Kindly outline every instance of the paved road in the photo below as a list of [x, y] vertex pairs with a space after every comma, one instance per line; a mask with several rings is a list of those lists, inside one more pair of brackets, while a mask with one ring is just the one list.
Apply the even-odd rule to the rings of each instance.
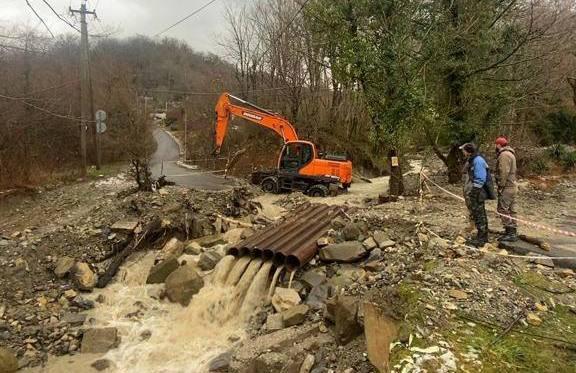
[[233, 180], [224, 178], [210, 173], [201, 173], [202, 171], [189, 170], [176, 164], [179, 158], [179, 146], [170, 135], [161, 129], [155, 129], [153, 135], [158, 145], [156, 152], [152, 155], [151, 164], [151, 172], [155, 178], [159, 177], [162, 173], [167, 176], [168, 180], [173, 181], [178, 185], [184, 186], [197, 189], [210, 190], [222, 190], [230, 188], [234, 184]]

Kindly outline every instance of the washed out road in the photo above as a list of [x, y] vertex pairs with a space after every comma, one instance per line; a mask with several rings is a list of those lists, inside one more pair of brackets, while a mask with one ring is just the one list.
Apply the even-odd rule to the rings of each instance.
[[200, 170], [190, 170], [180, 166], [176, 163], [179, 159], [179, 147], [175, 140], [164, 130], [157, 128], [153, 134], [154, 138], [157, 143], [157, 148], [151, 159], [151, 170], [153, 177], [157, 178], [162, 175], [166, 175], [166, 179], [174, 182], [178, 185], [196, 189], [209, 190], [222, 190], [230, 188], [235, 182], [231, 179], [224, 179], [223, 177]]

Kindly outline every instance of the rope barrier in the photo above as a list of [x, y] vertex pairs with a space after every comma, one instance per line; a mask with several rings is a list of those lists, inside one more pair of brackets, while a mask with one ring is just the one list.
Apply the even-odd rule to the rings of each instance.
[[[505, 254], [497, 252], [492, 252], [492, 254], [499, 256], [511, 258], [517, 258], [533, 260], [539, 259], [562, 260], [575, 260], [576, 257], [572, 256], [566, 257], [542, 256], [541, 255], [537, 256], [533, 256], [515, 255]], [[438, 238], [443, 239], [442, 237], [428, 228], [423, 226], [422, 228], [434, 236]], [[479, 251], [479, 249], [465, 244], [458, 244], [461, 246], [465, 247], [474, 251]]]
[[[532, 222], [522, 219], [504, 214], [497, 211], [487, 210], [498, 215], [502, 217], [517, 221], [517, 222], [537, 228], [543, 230], [545, 230], [570, 237], [576, 237], [576, 233], [569, 231], [562, 230], [544, 225]], [[419, 174], [425, 179], [438, 188], [447, 194], [461, 201], [466, 201], [463, 197], [457, 195], [444, 188], [433, 181], [423, 172]]]

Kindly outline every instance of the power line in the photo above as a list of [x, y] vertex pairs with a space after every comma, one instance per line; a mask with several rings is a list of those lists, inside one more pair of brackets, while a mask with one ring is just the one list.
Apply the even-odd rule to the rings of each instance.
[[[57, 113], [51, 111], [27, 102], [25, 98], [14, 97], [2, 95], [0, 93], [0, 98], [7, 100], [13, 101], [17, 101], [21, 102], [26, 105], [37, 110], [58, 118], [65, 119], [78, 122], [82, 122], [84, 120], [81, 118], [79, 118], [65, 115]], [[89, 122], [93, 122], [95, 121], [91, 121]]]
[[53, 38], [55, 38], [54, 34], [52, 32], [46, 23], [42, 18], [36, 11], [32, 6], [28, 0], [25, 0], [28, 6], [33, 12], [36, 16], [42, 23], [48, 31], [52, 37]]
[[50, 3], [46, 0], [42, 0], [46, 6], [48, 6], [50, 9], [56, 16], [58, 18], [72, 28], [78, 32], [81, 32], [81, 30], [74, 25], [57, 12]]
[[173, 28], [197, 14], [203, 10], [216, 1], [217, 0], [212, 0], [207, 3], [201, 7], [195, 10], [191, 13], [186, 16], [162, 31], [154, 35], [154, 37], [156, 37], [164, 33]]

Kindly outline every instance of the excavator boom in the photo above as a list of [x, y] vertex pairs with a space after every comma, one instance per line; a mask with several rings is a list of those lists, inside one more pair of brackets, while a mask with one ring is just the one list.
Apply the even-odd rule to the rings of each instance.
[[[248, 102], [227, 93], [223, 93], [218, 100], [216, 107], [217, 121], [216, 125], [215, 154], [219, 153], [227, 133], [230, 119], [232, 115], [238, 116], [261, 126], [272, 130], [279, 135], [283, 139], [285, 143], [289, 141], [297, 141], [298, 137], [295, 128], [284, 118], [279, 115], [258, 107]], [[243, 106], [232, 104], [231, 99], [240, 102]]]

